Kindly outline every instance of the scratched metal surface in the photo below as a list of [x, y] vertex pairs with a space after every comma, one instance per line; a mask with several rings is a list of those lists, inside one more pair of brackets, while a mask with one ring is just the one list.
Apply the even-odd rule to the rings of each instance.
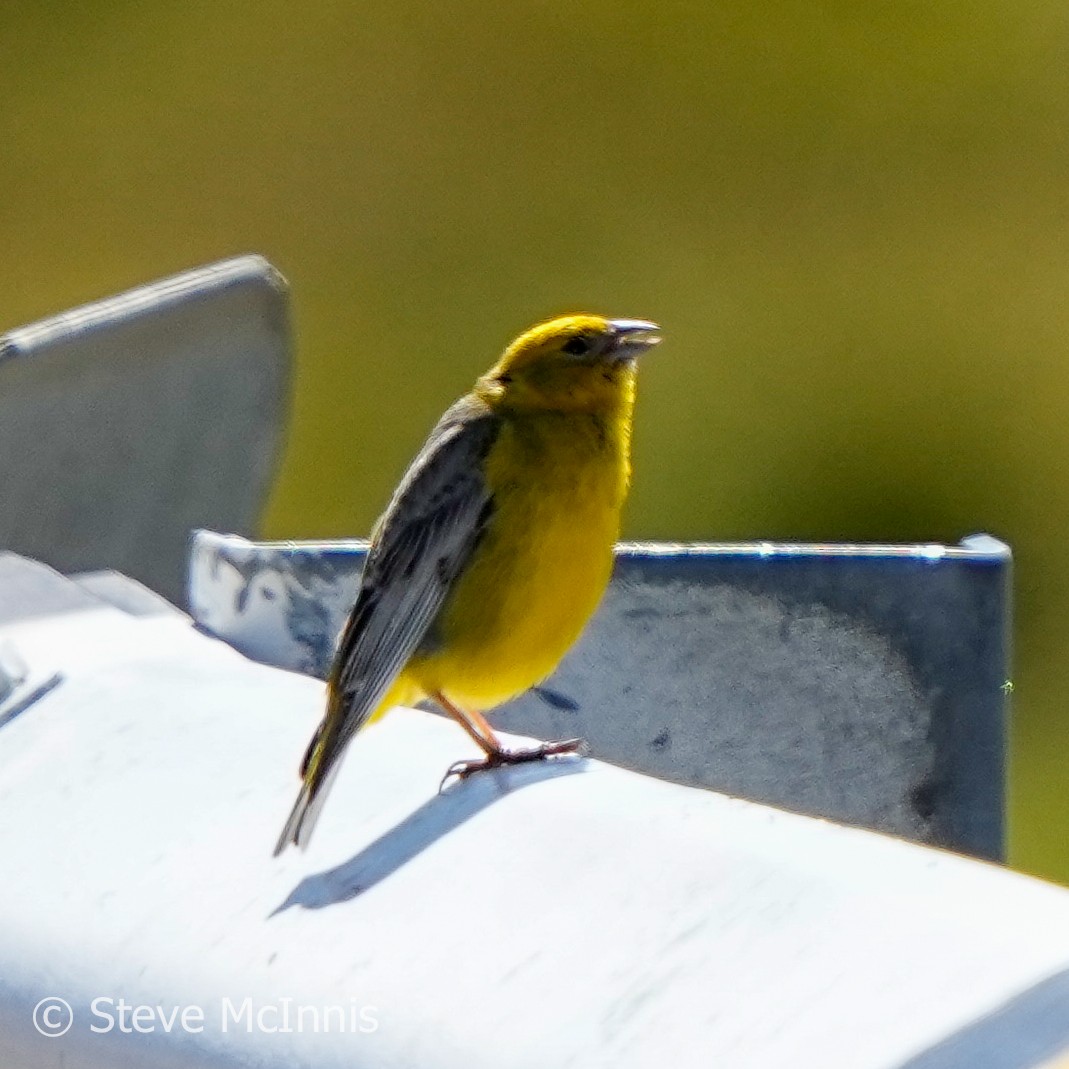
[[[622, 544], [608, 595], [582, 638], [541, 693], [529, 693], [494, 713], [496, 725], [544, 738], [581, 734], [597, 757], [648, 773], [991, 858], [1003, 856], [1011, 559], [1008, 546], [980, 535], [957, 546], [737, 545]], [[322, 677], [330, 661], [335, 637], [352, 602], [365, 552], [365, 543], [253, 543], [234, 537], [199, 531], [192, 544], [188, 595], [191, 613], [202, 626], [257, 660]]]
[[176, 602], [182, 599], [188, 531], [199, 524], [252, 533], [275, 468], [287, 399], [290, 352], [287, 287], [283, 278], [261, 256], [243, 256], [186, 272], [0, 335], [0, 547], [42, 560], [66, 572], [112, 568], [138, 579]]

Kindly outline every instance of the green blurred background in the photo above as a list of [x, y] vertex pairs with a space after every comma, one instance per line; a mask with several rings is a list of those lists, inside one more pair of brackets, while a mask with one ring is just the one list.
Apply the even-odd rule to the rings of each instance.
[[0, 7], [6, 61], [0, 67], [0, 330], [228, 254], [258, 250], [280, 267], [293, 284], [299, 352], [292, 431], [264, 530], [276, 537], [363, 535], [434, 419], [519, 329], [555, 312], [583, 309], [658, 320], [667, 341], [643, 368], [636, 436], [636, 481], [624, 531], [629, 537], [950, 540], [984, 529], [1011, 542], [1016, 554], [1018, 626], [1011, 792], [1011, 863], [1068, 882], [1069, 555], [1059, 545], [1069, 509], [1069, 304], [1069, 8], [1059, 2], [871, 3], [487, 2], [160, 3], [40, 1]]

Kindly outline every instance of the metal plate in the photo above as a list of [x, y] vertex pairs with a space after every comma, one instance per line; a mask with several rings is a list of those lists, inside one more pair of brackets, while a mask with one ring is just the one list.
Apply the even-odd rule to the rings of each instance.
[[181, 600], [189, 531], [203, 525], [252, 534], [275, 469], [287, 399], [290, 347], [286, 280], [260, 256], [243, 256], [182, 274], [0, 335], [0, 546], [44, 561], [64, 572], [112, 568], [138, 579], [173, 600]]
[[[992, 858], [1004, 853], [1005, 735], [1009, 677], [1010, 551], [994, 538], [976, 536], [955, 547], [755, 544], [725, 545], [622, 544], [610, 590], [586, 632], [547, 684], [549, 694], [533, 692], [497, 710], [495, 724], [544, 738], [581, 734], [598, 757], [645, 772]], [[200, 531], [194, 540], [188, 596], [197, 622], [257, 660], [320, 676], [325, 674], [340, 627], [355, 595], [366, 543], [260, 543]]]

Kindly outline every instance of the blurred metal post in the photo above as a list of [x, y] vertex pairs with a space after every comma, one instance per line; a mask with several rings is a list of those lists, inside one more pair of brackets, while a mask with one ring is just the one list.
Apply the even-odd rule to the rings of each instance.
[[182, 597], [189, 529], [202, 524], [252, 534], [275, 469], [287, 400], [290, 351], [287, 286], [281, 275], [260, 256], [242, 256], [180, 274], [1, 335], [0, 345], [0, 547], [39, 558], [65, 572], [111, 567], [135, 577], [175, 601]]
[[[541, 695], [532, 692], [500, 710], [494, 721], [505, 729], [546, 738], [581, 733], [597, 757], [671, 780], [701, 786], [994, 859], [1004, 856], [1005, 736], [1009, 686], [1010, 550], [995, 538], [976, 536], [955, 545], [622, 544], [610, 590], [592, 623]], [[192, 614], [204, 626], [259, 661], [324, 676], [338, 630], [353, 600], [366, 543], [253, 543], [202, 531], [193, 540], [189, 597]]]

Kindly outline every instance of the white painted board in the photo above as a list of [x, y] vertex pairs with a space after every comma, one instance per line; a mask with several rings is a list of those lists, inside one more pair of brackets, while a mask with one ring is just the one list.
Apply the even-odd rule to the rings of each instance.
[[[436, 793], [442, 771], [472, 748], [458, 727], [429, 714], [401, 709], [356, 739], [309, 851], [272, 859], [270, 850], [295, 791], [295, 763], [322, 709], [321, 682], [254, 663], [175, 616], [133, 617], [116, 608], [85, 608], [4, 625], [0, 635], [38, 676], [60, 673], [63, 681], [0, 728], [0, 1065], [21, 1067], [234, 1066], [401, 1069], [571, 1066], [869, 1069], [1035, 1065], [1069, 1043], [1069, 892], [983, 863], [639, 775], [591, 761], [502, 770]], [[64, 1035], [47, 1039], [34, 1028], [33, 1009], [48, 996], [68, 1003], [74, 1018]], [[45, 1029], [65, 1023], [63, 1006], [53, 1001], [38, 1013]], [[120, 1030], [119, 1001], [146, 1009], [125, 1016]]]

